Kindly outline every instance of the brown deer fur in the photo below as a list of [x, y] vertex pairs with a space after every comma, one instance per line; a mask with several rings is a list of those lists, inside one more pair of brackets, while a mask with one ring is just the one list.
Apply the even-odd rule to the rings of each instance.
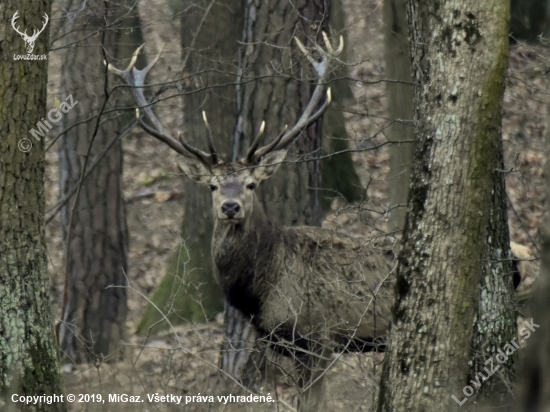
[[[384, 336], [389, 326], [393, 292], [389, 278], [391, 271], [391, 262], [382, 250], [377, 250], [368, 240], [316, 227], [281, 227], [267, 217], [251, 186], [271, 176], [287, 153], [282, 150], [267, 155], [257, 168], [247, 168], [238, 164], [224, 164], [213, 166], [210, 171], [200, 162], [186, 159], [179, 164], [182, 170], [193, 179], [211, 186], [213, 194], [215, 225], [212, 243], [212, 252], [217, 278], [229, 302], [245, 314], [251, 316], [256, 327], [265, 332], [304, 345], [313, 340], [320, 340], [334, 349], [348, 343], [351, 349], [364, 349]], [[241, 209], [237, 220], [225, 218], [220, 206], [227, 201], [240, 203]]]

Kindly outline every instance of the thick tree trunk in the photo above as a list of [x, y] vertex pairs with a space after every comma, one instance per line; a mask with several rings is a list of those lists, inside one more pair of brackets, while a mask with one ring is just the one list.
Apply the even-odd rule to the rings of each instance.
[[[459, 407], [452, 395], [461, 401], [470, 375], [480, 369], [480, 357], [474, 357], [472, 350], [478, 350], [479, 323], [474, 326], [477, 312], [480, 319], [506, 313], [500, 333], [486, 330], [484, 344], [500, 348], [512, 338], [508, 309], [501, 306], [509, 297], [496, 298], [495, 294], [511, 294], [511, 282], [501, 281], [497, 290], [489, 290], [495, 278], [510, 278], [509, 261], [503, 260], [510, 257], [505, 213], [501, 210], [505, 196], [501, 173], [502, 153], [500, 138], [501, 108], [507, 62], [509, 5], [505, 2], [445, 1], [428, 3], [416, 0], [409, 0], [409, 27], [413, 44], [413, 80], [419, 84], [414, 93], [416, 133], [416, 148], [409, 203], [398, 266], [394, 315], [379, 396], [379, 411], [405, 410], [412, 411], [452, 410]], [[500, 368], [507, 375], [513, 359]], [[480, 293], [480, 284], [488, 288]], [[481, 385], [494, 385], [490, 381]]]
[[[311, 39], [322, 44], [321, 30], [328, 31], [328, 17], [327, 2], [300, 1], [296, 2], [282, 1], [271, 7], [264, 3], [247, 1], [246, 6], [241, 69], [242, 75], [237, 96], [239, 110], [235, 143], [238, 155], [242, 155], [257, 132], [262, 121], [266, 121], [265, 139], [272, 139], [279, 134], [285, 124], [293, 125], [303, 111], [311, 96], [312, 86], [307, 80], [315, 80], [311, 66], [296, 46], [293, 37], [298, 37], [307, 46], [311, 46]], [[283, 166], [284, 171], [275, 175], [268, 184], [262, 186], [259, 195], [268, 215], [279, 223], [287, 225], [319, 225], [321, 217], [319, 202], [319, 189], [321, 185], [320, 161], [295, 161], [318, 157], [321, 147], [322, 121], [318, 121], [303, 132], [290, 150], [289, 163]]]
[[528, 350], [524, 353], [518, 378], [518, 396], [519, 404], [517, 409], [526, 412], [542, 412], [550, 410], [550, 316], [550, 302], [548, 298], [550, 294], [550, 126], [550, 105], [549, 103], [546, 137], [547, 161], [546, 159], [545, 179], [547, 183], [545, 205], [546, 213], [544, 219], [539, 228], [541, 243], [540, 247], [541, 265], [540, 273], [536, 281], [536, 290], [528, 308], [528, 316], [533, 316], [533, 322], [540, 327], [533, 326], [536, 332], [527, 342]]
[[[127, 290], [123, 288], [106, 288], [111, 285], [123, 286], [127, 284], [125, 277], [127, 266], [127, 231], [122, 189], [122, 147], [118, 142], [106, 155], [99, 165], [83, 184], [72, 219], [72, 230], [69, 229], [74, 199], [62, 210], [62, 221], [65, 243], [70, 233], [70, 240], [67, 259], [69, 276], [68, 293], [63, 322], [60, 328], [60, 340], [66, 356], [74, 362], [84, 362], [103, 358], [118, 359], [123, 355], [122, 340], [125, 334], [125, 322], [127, 311]], [[86, 3], [86, 8], [80, 12], [72, 23], [72, 27], [79, 28], [67, 35], [67, 41], [76, 45], [65, 50], [63, 69], [64, 85], [64, 96], [71, 95], [78, 103], [63, 119], [65, 128], [80, 123], [65, 133], [60, 142], [59, 150], [61, 165], [61, 198], [79, 183], [89, 145], [93, 141], [90, 154], [92, 159], [117, 137], [128, 121], [128, 115], [117, 112], [102, 116], [101, 123], [96, 130], [97, 119], [89, 117], [98, 115], [106, 98], [107, 78], [106, 68], [102, 61], [128, 57], [139, 44], [129, 44], [123, 47], [120, 43], [131, 40], [121, 29], [133, 27], [133, 31], [140, 31], [139, 23], [135, 28], [137, 12], [132, 1], [117, 4], [95, 1]], [[127, 105], [127, 99], [119, 89], [110, 99], [105, 109]], [[67, 2], [68, 12], [81, 9], [81, 3]]]
[[[46, 114], [47, 60], [37, 61], [14, 60], [14, 54], [25, 55], [25, 42], [8, 24], [15, 12], [19, 12], [18, 26], [29, 31], [42, 27], [44, 13], [50, 15], [51, 1], [8, 1], [0, 5], [0, 21], [4, 22], [4, 30], [0, 30], [0, 57], [2, 64], [0, 71], [0, 128], [2, 135], [0, 142], [0, 410], [5, 411], [66, 411], [64, 403], [57, 402], [50, 404], [30, 405], [12, 402], [12, 395], [25, 396], [62, 395], [64, 390], [60, 372], [50, 303], [44, 225], [44, 140], [37, 141], [28, 134]], [[34, 46], [33, 55], [47, 54], [49, 24], [38, 37]], [[21, 151], [29, 148], [32, 138], [32, 146], [28, 152]]]
[[386, 91], [389, 119], [394, 122], [387, 130], [387, 135], [392, 142], [404, 142], [390, 146], [390, 167], [391, 173], [389, 179], [391, 207], [396, 207], [390, 213], [391, 229], [402, 230], [405, 222], [406, 206], [410, 182], [410, 176], [413, 159], [414, 144], [410, 141], [414, 140], [414, 130], [412, 122], [413, 114], [413, 90], [411, 74], [411, 60], [409, 51], [408, 30], [406, 11], [407, 0], [385, 0], [383, 5], [385, 66], [386, 70], [386, 77], [389, 81], [386, 85]]

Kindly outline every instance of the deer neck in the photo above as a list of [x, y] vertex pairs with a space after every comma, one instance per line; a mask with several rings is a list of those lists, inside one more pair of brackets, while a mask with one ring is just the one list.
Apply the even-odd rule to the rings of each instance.
[[254, 260], [259, 252], [270, 243], [277, 242], [282, 232], [282, 227], [273, 222], [266, 214], [260, 202], [255, 198], [251, 215], [246, 219], [241, 222], [234, 224], [229, 224], [219, 220], [215, 220], [214, 232], [212, 246], [215, 261], [222, 259], [230, 252], [228, 259], [233, 261], [236, 257], [248, 262]]
[[269, 279], [265, 279], [266, 275], [277, 273], [277, 266], [281, 260], [277, 258], [284, 233], [282, 228], [269, 219], [259, 201], [255, 199], [252, 212], [249, 218], [240, 223], [234, 224], [229, 224], [216, 220], [212, 244], [213, 259], [217, 270], [218, 280], [229, 302], [247, 315], [257, 315], [260, 311], [257, 288]]

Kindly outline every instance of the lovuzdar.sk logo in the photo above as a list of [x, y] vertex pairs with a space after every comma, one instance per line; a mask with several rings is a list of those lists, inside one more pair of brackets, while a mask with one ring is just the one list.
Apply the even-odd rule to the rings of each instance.
[[19, 13], [20, 12], [16, 11], [11, 20], [12, 26], [16, 33], [20, 35], [25, 43], [27, 54], [25, 55], [20, 55], [14, 54], [14, 60], [47, 60], [47, 54], [39, 55], [32, 54], [33, 50], [34, 50], [35, 42], [38, 37], [44, 30], [49, 20], [48, 16], [45, 12], [44, 17], [43, 27], [39, 30], [33, 28], [33, 33], [30, 37], [27, 33], [26, 29], [23, 33], [20, 29], [18, 25], [16, 28], [16, 21], [19, 17]]

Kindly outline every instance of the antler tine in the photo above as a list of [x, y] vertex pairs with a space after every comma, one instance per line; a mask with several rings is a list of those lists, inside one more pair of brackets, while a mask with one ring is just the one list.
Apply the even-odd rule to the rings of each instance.
[[294, 37], [295, 41], [297, 44], [297, 45], [302, 52], [310, 62], [314, 66], [319, 63], [311, 56], [311, 55], [307, 50], [300, 40], [296, 37]]
[[179, 154], [186, 155], [186, 153], [183, 149], [181, 145], [172, 137], [163, 131], [159, 131], [153, 128], [146, 123], [144, 121], [139, 110], [140, 109], [136, 109], [136, 117], [138, 118], [140, 125], [147, 133], [168, 145], [171, 148]]
[[247, 151], [245, 159], [247, 163], [253, 160], [254, 154], [256, 150], [261, 142], [265, 128], [265, 121], [262, 121], [260, 128], [253, 142]]
[[144, 83], [145, 78], [148, 73], [156, 64], [159, 60], [164, 48], [165, 43], [163, 43], [159, 52], [151, 62], [143, 69], [139, 70], [134, 67], [137, 61], [138, 56], [140, 49], [146, 44], [142, 44], [134, 53], [131, 60], [130, 64], [133, 70], [134, 77], [138, 78], [141, 83]]
[[207, 119], [206, 112], [202, 110], [202, 114], [205, 125], [208, 133], [207, 134], [207, 142], [213, 164], [219, 163], [218, 162], [218, 160], [213, 140], [213, 134]]
[[49, 18], [47, 14], [46, 15], [46, 12], [44, 16], [45, 20], [43, 24], [43, 27], [38, 31], [37, 35], [38, 37], [38, 34], [42, 33], [42, 32], [45, 28], [48, 22], [49, 22]]
[[[212, 156], [187, 144], [180, 135], [177, 140], [168, 132], [164, 128], [154, 113], [150, 104], [145, 97], [143, 90], [146, 75], [158, 61], [162, 52], [162, 49], [148, 66], [141, 70], [135, 68], [137, 57], [144, 45], [141, 45], [134, 53], [128, 67], [124, 70], [116, 69], [112, 64], [108, 64], [108, 70], [115, 75], [121, 78], [126, 85], [131, 86], [130, 90], [137, 104], [136, 115], [138, 117], [141, 127], [149, 134], [166, 144], [178, 153], [184, 155], [192, 154], [195, 156], [209, 168], [212, 164]], [[147, 124], [141, 116], [140, 110], [145, 116], [151, 125]]]
[[[312, 114], [313, 111], [318, 104], [323, 94], [323, 87], [317, 86], [308, 105], [297, 122], [285, 135], [281, 137], [280, 141], [277, 145], [273, 147], [273, 150], [278, 150], [282, 149], [291, 143], [295, 137], [299, 135], [301, 131], [308, 127], [316, 121], [326, 110], [331, 101], [331, 93], [329, 88], [327, 91], [326, 96], [326, 100], [318, 111]], [[267, 154], [269, 152], [265, 152], [263, 155]]]
[[344, 46], [344, 41], [343, 36], [339, 35], [339, 44], [337, 49], [335, 51], [333, 48], [327, 34], [323, 30], [322, 34], [324, 41], [328, 51], [331, 56], [336, 57], [340, 55], [343, 50]]
[[[313, 110], [318, 104], [321, 99], [323, 92], [323, 87], [318, 84], [312, 95], [310, 102], [297, 122], [288, 132], [284, 133], [285, 129], [281, 135], [270, 144], [257, 150], [253, 157], [255, 161], [258, 161], [269, 152], [273, 150], [278, 150], [282, 149], [291, 143], [296, 136], [304, 129], [310, 125], [322, 115], [328, 106], [329, 100], [313, 115], [312, 114]], [[330, 91], [326, 96], [330, 96]]]
[[341, 54], [344, 48], [344, 39], [342, 35], [340, 35], [339, 40], [339, 45], [337, 49], [333, 54], [333, 56], [337, 57], [338, 56]]
[[[30, 40], [36, 40], [39, 34], [43, 32], [46, 27], [46, 26], [50, 20], [47, 14], [45, 12], [44, 14], [44, 18], [45, 16], [46, 20], [42, 26], [43, 27], [39, 30], [37, 29], [33, 29], [31, 38], [30, 36], [29, 39]], [[27, 33], [26, 30], [25, 33]]]
[[[340, 55], [343, 50], [344, 46], [344, 43], [343, 36], [339, 36], [339, 43], [338, 47], [335, 51], [331, 44], [327, 34], [323, 31], [322, 33], [323, 39], [327, 49], [328, 53], [331, 57], [336, 57]], [[321, 54], [325, 54], [325, 53], [319, 45], [316, 45], [316, 47], [320, 52]]]
[[291, 144], [298, 135], [306, 128], [319, 119], [326, 110], [331, 101], [331, 94], [329, 88], [326, 93], [326, 98], [320, 108], [316, 110], [323, 97], [325, 88], [325, 83], [329, 72], [328, 68], [330, 60], [336, 57], [342, 52], [344, 45], [342, 36], [340, 36], [340, 42], [338, 47], [335, 51], [329, 41], [327, 34], [323, 32], [323, 37], [326, 45], [327, 51], [325, 51], [317, 45], [316, 46], [322, 57], [320, 61], [315, 60], [307, 50], [299, 39], [295, 38], [296, 43], [299, 48], [314, 67], [319, 77], [316, 86], [304, 111], [296, 123], [289, 131], [285, 133], [286, 128], [273, 142], [261, 148], [256, 150], [254, 154], [246, 155], [250, 162], [257, 162], [268, 153], [273, 150], [280, 150]]
[[[310, 104], [314, 102], [313, 95], [308, 106], [296, 124], [286, 134], [287, 125], [278, 137], [271, 143], [257, 150], [253, 157], [256, 162], [272, 150], [280, 150], [291, 144], [301, 131], [308, 127], [316, 121], [326, 110], [331, 101], [331, 93], [329, 88], [326, 94], [326, 99], [322, 106], [313, 114], [311, 114], [316, 104]], [[319, 102], [320, 98], [315, 98], [316, 102]], [[314, 95], [315, 93], [318, 89], [315, 89]]]
[[[125, 70], [121, 70], [117, 69], [111, 64], [107, 62], [107, 67], [110, 72], [120, 77], [131, 74], [132, 70], [136, 64], [139, 53], [145, 45], [144, 43], [138, 47], [133, 54], [129, 64]], [[151, 64], [157, 63], [160, 56], [161, 51], [155, 58], [152, 63], [145, 68], [149, 67], [149, 72]], [[137, 69], [135, 70], [140, 72]], [[125, 80], [127, 79], [122, 79]]]
[[19, 13], [20, 12], [16, 11], [12, 18], [12, 26], [17, 33], [22, 36], [27, 36], [25, 30], [25, 33], [23, 33], [19, 30], [19, 26], [15, 27], [15, 23], [16, 21], [19, 17]]
[[334, 52], [328, 36], [325, 31], [322, 31], [322, 34], [325, 45], [327, 49], [328, 53], [332, 55]]
[[285, 125], [283, 129], [280, 133], [272, 142], [258, 150], [252, 155], [251, 160], [252, 161], [256, 160], [257, 161], [266, 154], [272, 151], [279, 143], [285, 134], [286, 130], [288, 129], [288, 125]]

